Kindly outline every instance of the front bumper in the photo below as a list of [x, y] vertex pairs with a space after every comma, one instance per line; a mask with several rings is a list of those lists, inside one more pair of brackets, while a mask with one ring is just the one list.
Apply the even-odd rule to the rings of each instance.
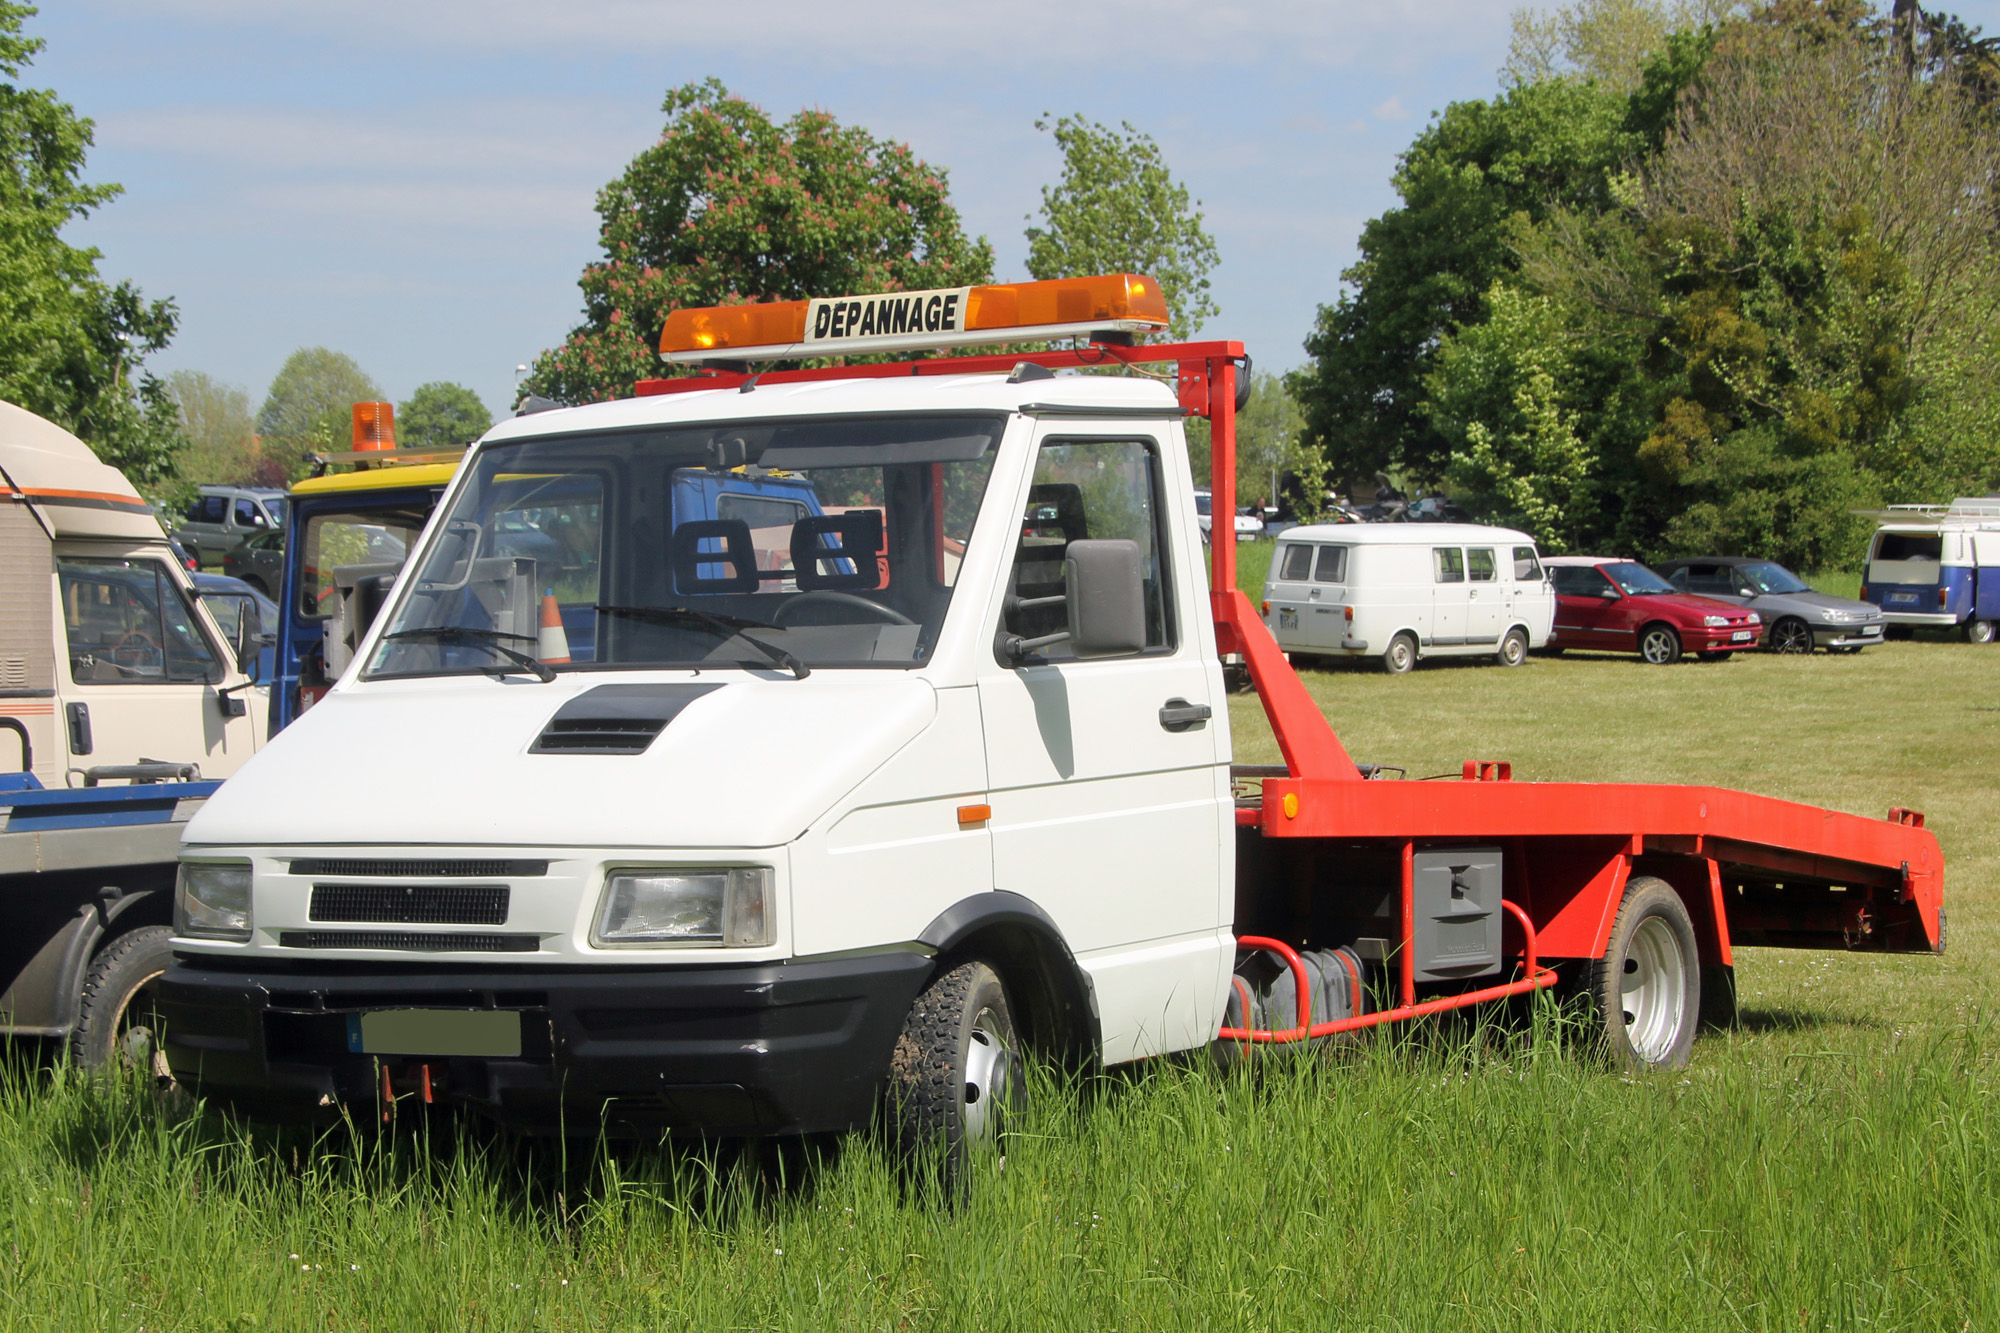
[[1745, 651], [1757, 648], [1762, 641], [1765, 626], [1749, 626], [1750, 639], [1737, 641], [1733, 636], [1747, 628], [1740, 626], [1683, 630], [1685, 650], [1703, 652], [1730, 651]]
[[1866, 625], [1816, 625], [1813, 629], [1815, 645], [1820, 648], [1834, 649], [1857, 648], [1882, 644], [1884, 637], [1882, 623], [1871, 623]]
[[[843, 1131], [865, 1125], [873, 1115], [894, 1044], [933, 963], [922, 953], [897, 951], [831, 960], [726, 965], [541, 967], [431, 966], [402, 968], [326, 962], [239, 968], [187, 957], [176, 961], [157, 983], [165, 1054], [177, 1080], [199, 1093], [256, 1115], [279, 1119], [335, 1119], [345, 1108], [367, 1112], [382, 1103], [385, 1069], [394, 1094], [428, 1085], [431, 1095], [531, 1131], [675, 1128], [723, 1136]], [[348, 1048], [348, 1015], [391, 1009], [501, 1010], [522, 1014], [519, 1057], [355, 1055]]]

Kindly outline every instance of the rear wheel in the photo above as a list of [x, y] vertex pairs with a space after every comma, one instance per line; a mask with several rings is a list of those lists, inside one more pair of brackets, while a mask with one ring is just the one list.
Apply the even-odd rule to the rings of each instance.
[[1528, 640], [1526, 634], [1517, 627], [1508, 630], [1501, 640], [1496, 658], [1503, 667], [1517, 667], [1525, 662], [1528, 651]]
[[1775, 652], [1790, 654], [1809, 654], [1814, 646], [1812, 629], [1803, 620], [1796, 617], [1785, 617], [1777, 621], [1771, 628], [1766, 645]]
[[1970, 643], [1981, 644], [1993, 643], [1995, 637], [1995, 622], [1987, 619], [1974, 619], [1967, 622], [1965, 629], [1965, 637]]
[[1694, 928], [1684, 904], [1670, 885], [1654, 876], [1633, 877], [1627, 885], [1605, 954], [1591, 965], [1589, 989], [1599, 1037], [1609, 1058], [1629, 1069], [1680, 1068], [1686, 1064], [1702, 1012], [1703, 986]]
[[1416, 640], [1409, 633], [1400, 633], [1393, 637], [1380, 660], [1382, 667], [1389, 675], [1407, 674], [1416, 664], [1418, 651]]
[[1020, 1109], [1026, 1096], [1018, 1043], [1004, 988], [997, 973], [984, 962], [967, 962], [936, 978], [915, 1001], [892, 1055], [891, 1080], [897, 1142], [920, 1185], [936, 1186], [949, 1206], [969, 1199], [975, 1165], [988, 1155], [1003, 1165], [1008, 1118]]
[[1659, 622], [1647, 626], [1640, 632], [1639, 651], [1644, 660], [1655, 665], [1668, 665], [1678, 661], [1683, 650], [1679, 636], [1671, 626]]
[[124, 934], [100, 951], [87, 972], [82, 991], [78, 1021], [69, 1038], [70, 1057], [84, 1069], [117, 1068], [148, 1074], [164, 1081], [170, 1078], [160, 1044], [159, 1018], [154, 1006], [156, 983], [171, 961], [170, 928], [150, 925]]

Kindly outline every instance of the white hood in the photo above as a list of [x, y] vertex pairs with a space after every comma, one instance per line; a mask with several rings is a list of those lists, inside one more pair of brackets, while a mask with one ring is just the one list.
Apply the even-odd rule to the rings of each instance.
[[693, 681], [689, 674], [567, 673], [548, 685], [521, 678], [456, 677], [377, 683], [333, 692], [279, 736], [207, 802], [187, 827], [186, 844], [288, 846], [327, 844], [556, 847], [756, 848], [787, 844], [929, 724], [937, 707], [929, 682], [908, 672], [821, 672], [801, 681], [710, 671], [697, 682], [722, 686], [686, 705], [640, 755], [530, 753], [557, 708], [598, 685], [652, 680]]

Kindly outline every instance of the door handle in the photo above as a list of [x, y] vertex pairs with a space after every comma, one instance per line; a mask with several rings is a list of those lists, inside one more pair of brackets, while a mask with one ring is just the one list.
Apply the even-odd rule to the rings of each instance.
[[66, 705], [66, 713], [70, 743], [70, 751], [73, 756], [90, 756], [94, 749], [90, 715], [86, 702], [71, 702]]
[[1208, 704], [1192, 704], [1182, 698], [1177, 697], [1169, 700], [1158, 710], [1161, 727], [1171, 732], [1181, 732], [1211, 720], [1212, 710]]

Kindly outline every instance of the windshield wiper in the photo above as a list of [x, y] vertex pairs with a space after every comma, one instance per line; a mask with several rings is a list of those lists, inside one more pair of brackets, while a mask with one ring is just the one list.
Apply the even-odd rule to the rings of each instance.
[[[404, 640], [452, 641], [478, 644], [503, 657], [543, 683], [552, 682], [556, 677], [555, 671], [540, 660], [506, 647], [497, 641], [503, 639], [532, 640], [533, 636], [477, 628], [448, 626], [420, 628], [392, 632], [383, 636], [383, 641]], [[489, 674], [506, 674], [506, 668], [488, 668]]]
[[723, 641], [741, 639], [760, 652], [769, 664], [792, 672], [796, 679], [806, 679], [811, 669], [798, 657], [785, 649], [759, 641], [744, 631], [750, 628], [776, 629], [774, 625], [750, 619], [724, 616], [692, 608], [599, 604], [594, 609], [601, 613], [624, 616], [666, 624], [692, 622], [720, 635]]

